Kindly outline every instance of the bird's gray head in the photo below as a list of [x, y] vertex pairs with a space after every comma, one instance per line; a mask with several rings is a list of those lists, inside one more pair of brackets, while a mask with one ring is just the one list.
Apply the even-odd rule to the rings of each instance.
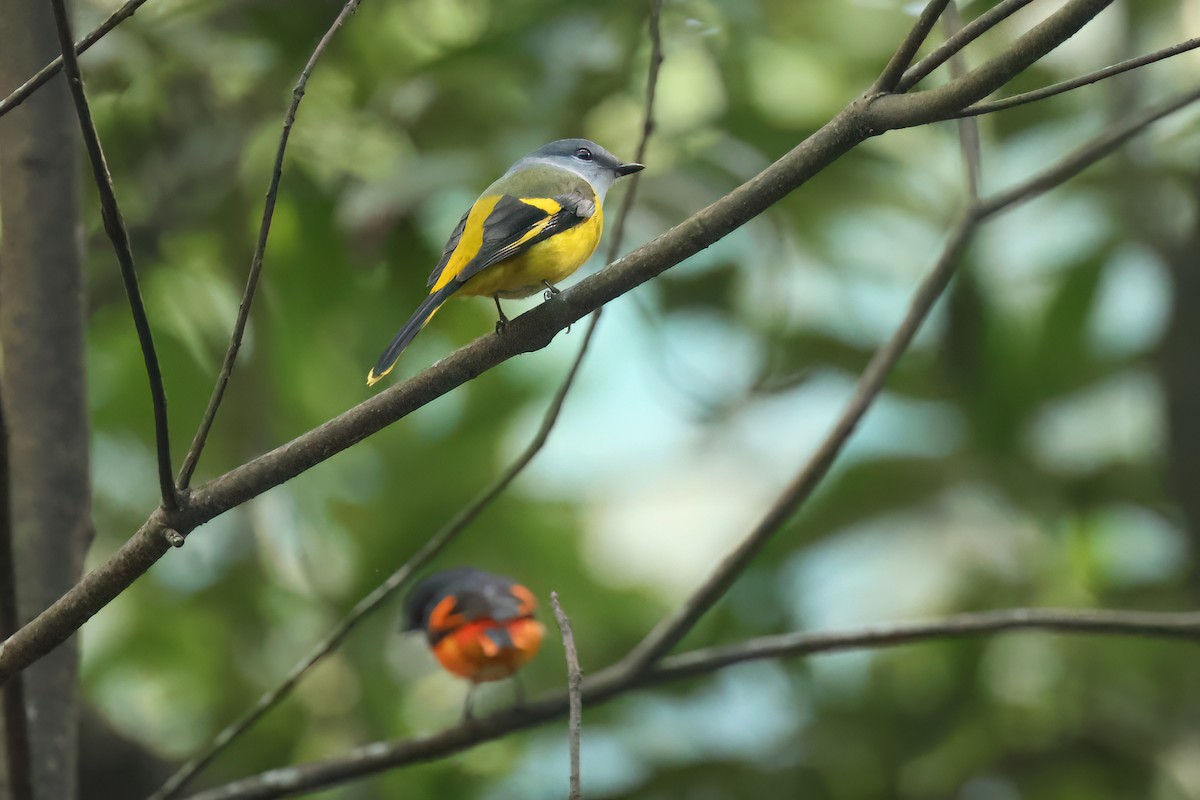
[[644, 166], [636, 163], [625, 163], [601, 146], [587, 139], [570, 138], [555, 141], [547, 144], [517, 162], [510, 171], [537, 163], [548, 164], [561, 169], [567, 169], [588, 181], [602, 200], [615, 179], [643, 170]]

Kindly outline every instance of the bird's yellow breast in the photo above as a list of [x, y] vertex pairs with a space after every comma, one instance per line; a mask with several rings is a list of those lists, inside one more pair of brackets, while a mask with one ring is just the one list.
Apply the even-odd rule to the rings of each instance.
[[504, 298], [520, 298], [527, 297], [544, 289], [543, 281], [555, 284], [575, 272], [593, 253], [600, 239], [603, 228], [603, 212], [598, 202], [595, 213], [588, 219], [531, 247], [519, 255], [494, 264], [469, 280], [458, 293], [462, 295], [483, 296], [497, 295]]

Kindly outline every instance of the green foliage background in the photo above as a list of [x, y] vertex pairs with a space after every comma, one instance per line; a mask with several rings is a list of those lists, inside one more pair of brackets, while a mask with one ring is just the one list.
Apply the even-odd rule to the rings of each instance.
[[[1178, 609], [1197, 605], [1196, 435], [1177, 426], [1198, 364], [1162, 356], [1177, 295], [1167, 252], [1195, 227], [1196, 114], [1177, 115], [1072, 184], [990, 225], [971, 250], [966, 268], [824, 487], [689, 639], [688, 646], [1022, 604]], [[592, 355], [549, 446], [527, 473], [438, 563], [470, 564], [517, 576], [543, 598], [555, 588], [573, 621], [586, 671], [612, 663], [693, 587], [796, 470], [839, 408], [872, 349], [890, 332], [964, 194], [955, 128], [947, 124], [875, 138], [737, 233], [608, 308]], [[271, 449], [369, 396], [365, 370], [419, 299], [446, 235], [478, 191], [522, 153], [559, 136], [587, 135], [629, 159], [637, 143], [648, 53], [644, 3], [534, 0], [366, 0], [317, 67], [298, 117], [251, 327], [197, 482]], [[1017, 635], [742, 667], [587, 710], [583, 756], [587, 797], [1038, 800], [1200, 797], [1200, 655], [1192, 645]], [[341, 616], [496, 475], [532, 434], [581, 337], [575, 330], [544, 351], [508, 363], [262, 498], [205, 526], [83, 629], [86, 693], [109, 725], [163, 761], [186, 758], [281, 676]], [[221, 360], [250, 258], [283, 111], [299, 71], [340, 2], [155, 0], [82, 59], [133, 242], [166, 376], [176, 459], [185, 451]], [[658, 120], [625, 249], [647, 240], [724, 193], [791, 147], [869, 85], [911, 22], [914, 9], [892, 1], [668, 0]], [[437, 670], [419, 641], [400, 637], [394, 601], [206, 773], [205, 783], [336, 753], [365, 741], [431, 732], [456, 720], [465, 686]], [[89, 377], [95, 444], [97, 562], [132, 532], [156, 503], [149, 393], [119, 279], [88, 187]], [[985, 190], [1012, 184], [1138, 105], [1194, 80], [1197, 61], [1186, 56], [1112, 82], [983, 119]], [[368, 778], [321, 797], [553, 798], [566, 794], [565, 726], [546, 727], [442, 761]], [[1196, 8], [1162, 0], [1120, 2], [1010, 88], [1030, 89], [1183, 39]], [[493, 327], [490, 302], [448, 306], [399, 362], [401, 379]], [[565, 666], [553, 635], [525, 677], [532, 692], [562, 686]], [[978, 64], [1047, 12], [1038, 2], [968, 51]], [[89, 29], [117, 6], [116, 0], [82, 0], [76, 26]], [[483, 695], [485, 708], [510, 702], [504, 686]], [[154, 768], [142, 764], [121, 776], [134, 784]]]

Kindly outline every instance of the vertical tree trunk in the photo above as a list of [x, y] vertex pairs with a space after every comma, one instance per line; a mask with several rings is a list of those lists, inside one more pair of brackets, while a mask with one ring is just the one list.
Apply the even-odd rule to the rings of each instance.
[[[1, 388], [7, 424], [12, 523], [19, 616], [24, 622], [42, 610], [78, 580], [91, 534], [90, 491], [84, 361], [84, 307], [78, 238], [77, 127], [65, 81], [58, 76], [23, 105], [0, 119], [0, 343], [3, 347]], [[35, 796], [39, 800], [71, 800], [76, 796], [77, 708], [77, 643], [73, 640], [27, 671], [25, 683]], [[44, 0], [0, 0], [0, 30], [5, 31], [0, 52], [0, 88], [9, 91], [58, 53], [50, 5]]]
[[[1172, 317], [1164, 341], [1161, 365], [1167, 404], [1168, 430], [1168, 464], [1171, 486], [1195, 541], [1200, 541], [1200, 454], [1200, 416], [1196, 413], [1200, 405], [1200, 365], [1197, 361], [1196, 346], [1200, 339], [1200, 274], [1200, 217], [1189, 235], [1179, 244], [1164, 245], [1160, 242], [1157, 249], [1170, 266], [1174, 281]], [[1200, 180], [1195, 180], [1193, 197], [1200, 208]]]

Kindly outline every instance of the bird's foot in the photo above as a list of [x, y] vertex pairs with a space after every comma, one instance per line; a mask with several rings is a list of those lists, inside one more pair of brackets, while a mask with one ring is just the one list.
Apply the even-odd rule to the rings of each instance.
[[473, 712], [473, 703], [476, 684], [472, 684], [468, 689], [464, 702], [463, 710], [460, 724], [467, 725], [474, 723], [475, 719]]
[[497, 335], [503, 334], [507, 326], [509, 321], [504, 313], [500, 303], [499, 295], [493, 295], [493, 298], [498, 316], [495, 330]]

